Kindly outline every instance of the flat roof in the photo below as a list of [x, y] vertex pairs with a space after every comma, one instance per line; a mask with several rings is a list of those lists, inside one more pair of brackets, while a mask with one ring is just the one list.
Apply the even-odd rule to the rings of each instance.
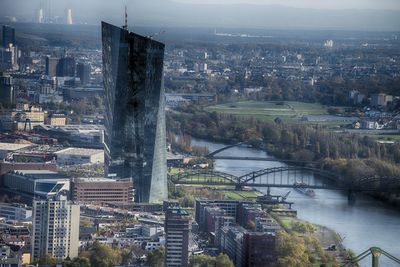
[[172, 152], [168, 151], [167, 152], [167, 160], [181, 160], [185, 157], [183, 155], [177, 154], [173, 154]]
[[104, 153], [104, 150], [100, 149], [91, 149], [72, 147], [71, 147], [55, 152], [55, 154], [60, 155], [84, 155], [88, 156], [95, 155], [100, 153]]
[[104, 126], [102, 125], [93, 125], [89, 124], [77, 125], [73, 125], [69, 124], [67, 125], [43, 125], [37, 126], [35, 127], [41, 128], [45, 130], [50, 130], [67, 131], [65, 132], [72, 131], [89, 131], [87, 130], [93, 131], [97, 131], [104, 130]]
[[28, 178], [33, 180], [44, 179], [69, 179], [68, 177], [57, 172], [45, 170], [15, 170], [10, 173], [22, 175]]
[[73, 178], [73, 181], [76, 182], [116, 182], [119, 180], [115, 179], [105, 178], [98, 177], [95, 177], [91, 178], [93, 177], [88, 178], [82, 177], [84, 178]]
[[32, 146], [32, 144], [26, 144], [10, 143], [0, 143], [0, 150], [14, 151], [17, 150]]

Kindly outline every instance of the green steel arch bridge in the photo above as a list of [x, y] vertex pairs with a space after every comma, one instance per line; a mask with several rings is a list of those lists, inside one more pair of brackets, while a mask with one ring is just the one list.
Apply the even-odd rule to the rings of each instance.
[[261, 161], [278, 161], [288, 163], [303, 163], [310, 164], [314, 162], [308, 161], [297, 160], [283, 159], [278, 159], [274, 157], [250, 157], [236, 156], [232, 156], [216, 155], [224, 151], [234, 147], [246, 145], [247, 146], [251, 146], [245, 142], [238, 142], [240, 143], [231, 144], [216, 150], [206, 155], [205, 154], [205, 158], [216, 160], [218, 159], [235, 160], [240, 160]]
[[[319, 189], [342, 190], [352, 192], [379, 192], [400, 193], [400, 177], [362, 177], [352, 181], [348, 181], [333, 173], [314, 168], [301, 166], [286, 166], [284, 167], [277, 167], [264, 169], [252, 172], [239, 176], [217, 171], [200, 169], [181, 172], [174, 175], [169, 175], [169, 179], [173, 184], [190, 185], [227, 186], [231, 186], [239, 190], [245, 187], [262, 187], [301, 188]], [[315, 180], [314, 175], [319, 178]]]
[[372, 247], [370, 248], [354, 258], [343, 264], [342, 267], [352, 267], [359, 266], [358, 263], [362, 260], [371, 255], [372, 261], [371, 267], [379, 267], [380, 265], [379, 258], [383, 255], [389, 259], [393, 262], [399, 264], [400, 267], [400, 259], [397, 258], [382, 249], [378, 247]]

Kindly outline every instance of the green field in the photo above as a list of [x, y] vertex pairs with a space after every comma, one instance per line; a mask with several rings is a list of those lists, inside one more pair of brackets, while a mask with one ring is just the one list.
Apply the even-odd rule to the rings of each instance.
[[376, 134], [378, 135], [366, 135], [374, 139], [381, 141], [389, 141], [400, 142], [400, 135], [380, 135]]
[[328, 107], [320, 104], [314, 103], [307, 103], [291, 101], [244, 101], [233, 103], [223, 104], [212, 106], [207, 107], [207, 111], [215, 111], [219, 113], [228, 114], [238, 115], [243, 116], [251, 116], [256, 118], [268, 120], [272, 120], [278, 117], [284, 120], [297, 120], [301, 119], [304, 115], [328, 115]]
[[249, 198], [252, 199], [256, 198], [259, 194], [255, 191], [222, 191], [227, 199], [236, 200], [248, 200]]

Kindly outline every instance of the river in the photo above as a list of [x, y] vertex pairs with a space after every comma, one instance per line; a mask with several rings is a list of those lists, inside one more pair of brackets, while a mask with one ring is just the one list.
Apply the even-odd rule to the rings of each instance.
[[[389, 206], [364, 195], [357, 194], [355, 203], [351, 205], [348, 204], [347, 196], [344, 192], [329, 190], [315, 190], [316, 196], [312, 198], [291, 189], [278, 188], [271, 189], [271, 194], [284, 194], [291, 190], [288, 200], [294, 202], [293, 208], [297, 210], [299, 218], [310, 222], [328, 227], [339, 233], [343, 240], [344, 246], [352, 250], [358, 255], [371, 247], [376, 246], [388, 252], [398, 258], [400, 258], [400, 212]], [[214, 170], [237, 175], [242, 175], [253, 171], [273, 167], [287, 166], [283, 162], [233, 160], [216, 160], [214, 164]], [[267, 153], [260, 150], [244, 147], [234, 147], [224, 151], [217, 155], [232, 156], [257, 157], [268, 157]], [[192, 145], [207, 147], [210, 152], [214, 151], [225, 146], [224, 144], [210, 142], [192, 138]], [[395, 267], [400, 265], [390, 262], [383, 255], [381, 258], [381, 266]], [[369, 257], [360, 264], [360, 266], [371, 266], [371, 258]], [[267, 188], [258, 188], [261, 192], [266, 192]]]

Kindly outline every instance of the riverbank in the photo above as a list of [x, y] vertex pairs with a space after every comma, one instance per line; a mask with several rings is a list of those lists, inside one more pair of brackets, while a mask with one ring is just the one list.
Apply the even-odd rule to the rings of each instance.
[[339, 234], [333, 230], [327, 227], [305, 221], [293, 216], [283, 216], [276, 214], [272, 214], [273, 218], [279, 223], [284, 230], [290, 233], [295, 233], [302, 237], [307, 245], [314, 253], [314, 266], [320, 266], [320, 264], [325, 264], [325, 266], [338, 266], [346, 262], [352, 253], [346, 249], [342, 242], [343, 240]]
[[279, 223], [283, 230], [290, 234], [296, 234], [303, 240], [307, 248], [310, 252], [310, 260], [313, 264], [313, 266], [318, 267], [322, 265], [327, 266], [340, 266], [344, 263], [347, 262], [353, 253], [345, 248], [343, 241], [339, 233], [336, 232], [332, 229], [300, 219], [295, 216], [280, 215], [272, 212], [270, 215]]
[[[359, 179], [360, 175], [366, 177], [372, 177], [376, 176], [381, 177], [397, 177], [400, 173], [400, 168], [398, 165], [385, 161], [374, 158], [358, 159], [335, 159], [327, 158], [323, 160], [317, 160], [311, 164], [315, 168], [319, 168], [325, 171], [334, 173], [342, 179], [351, 181]], [[400, 196], [394, 193], [380, 192], [371, 192], [369, 193], [363, 193], [373, 198], [377, 201], [383, 202], [400, 211]], [[261, 142], [253, 142], [252, 147], [258, 150], [264, 151], [278, 160], [293, 160], [290, 154], [278, 153], [276, 149], [271, 149], [271, 147]], [[200, 136], [201, 137], [195, 136], [195, 138], [200, 138], [209, 142], [220, 142], [226, 145], [230, 145], [233, 143], [226, 140], [219, 140], [217, 141]], [[305, 163], [301, 163], [296, 164], [292, 162], [291, 165], [305, 165]], [[305, 153], [304, 157], [307, 157], [307, 153]]]
[[[400, 233], [400, 215], [399, 211], [384, 203], [371, 198], [362, 194], [357, 195], [357, 200], [353, 205], [349, 205], [347, 195], [340, 191], [324, 190], [316, 190], [316, 195], [313, 199], [292, 189], [287, 201], [295, 202], [293, 209], [298, 211], [297, 217], [302, 220], [325, 226], [340, 234], [343, 238], [343, 245], [352, 250], [355, 254], [359, 254], [371, 247], [379, 247], [387, 251], [396, 257], [400, 257], [400, 241], [394, 233]], [[282, 167], [287, 165], [282, 162], [272, 162], [229, 160], [223, 160], [221, 159], [214, 162], [214, 170], [238, 176], [254, 171], [267, 168]], [[246, 147], [235, 147], [223, 152], [225, 156], [233, 156], [240, 155], [244, 157], [269, 157], [270, 155], [263, 151]], [[194, 145], [206, 147], [211, 151], [218, 150], [226, 145], [222, 143], [210, 142], [194, 138], [191, 140]], [[276, 195], [284, 195], [288, 193], [289, 189], [283, 188], [271, 188], [271, 194]], [[389, 267], [393, 267], [397, 266], [382, 257], [382, 265]], [[267, 189], [260, 188], [258, 189], [266, 195]], [[366, 259], [362, 264], [367, 264], [371, 259]]]

